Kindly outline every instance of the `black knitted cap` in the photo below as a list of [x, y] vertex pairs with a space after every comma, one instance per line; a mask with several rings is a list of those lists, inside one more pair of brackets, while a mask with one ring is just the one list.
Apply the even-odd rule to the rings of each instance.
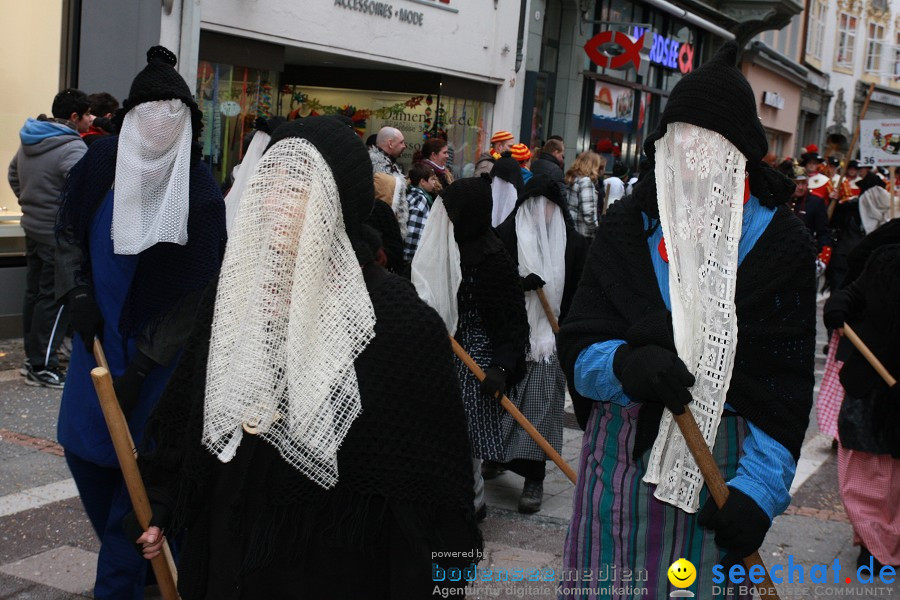
[[861, 194], [874, 187], [879, 187], [886, 188], [884, 181], [873, 172], [869, 172], [867, 175], [857, 182], [857, 185]]
[[669, 123], [684, 122], [717, 132], [725, 137], [744, 154], [749, 164], [759, 163], [767, 152], [768, 146], [766, 135], [758, 116], [754, 93], [748, 81], [736, 66], [738, 47], [734, 41], [727, 41], [712, 59], [681, 79], [674, 87], [663, 112], [658, 130], [644, 142], [644, 152], [651, 157], [655, 154], [655, 142], [663, 136]]
[[296, 137], [309, 140], [323, 156], [330, 167], [338, 189], [346, 229], [355, 247], [358, 231], [363, 222], [370, 215], [375, 200], [372, 165], [366, 147], [354, 130], [341, 119], [329, 116], [317, 116], [287, 122], [279, 126], [271, 135], [271, 140], [266, 151], [280, 141], [290, 137]]
[[461, 179], [452, 183], [440, 193], [449, 217], [453, 223], [455, 239], [459, 242], [475, 238], [491, 228], [491, 217], [493, 201], [490, 178], [486, 173], [481, 176]]
[[131, 85], [128, 98], [123, 101], [122, 107], [117, 113], [114, 120], [119, 128], [126, 113], [137, 105], [147, 102], [175, 99], [180, 100], [191, 109], [194, 138], [199, 137], [202, 125], [202, 113], [194, 100], [187, 84], [175, 68], [178, 59], [171, 51], [162, 46], [154, 46], [147, 51], [147, 66], [137, 74]]
[[496, 160], [494, 165], [490, 173], [491, 177], [497, 177], [514, 185], [514, 186], [519, 193], [524, 189], [524, 182], [521, 168], [518, 162], [512, 156], [510, 151], [502, 153], [500, 158]]

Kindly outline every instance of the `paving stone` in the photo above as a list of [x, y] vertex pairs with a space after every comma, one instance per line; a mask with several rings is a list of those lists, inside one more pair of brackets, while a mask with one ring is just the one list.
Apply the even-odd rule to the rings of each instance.
[[0, 567], [0, 572], [75, 594], [86, 594], [92, 589], [96, 570], [97, 554], [69, 546], [61, 546]]

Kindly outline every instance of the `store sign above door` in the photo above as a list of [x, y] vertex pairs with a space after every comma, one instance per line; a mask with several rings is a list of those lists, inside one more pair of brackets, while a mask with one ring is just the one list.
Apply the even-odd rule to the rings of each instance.
[[[653, 64], [672, 69], [676, 69], [685, 74], [693, 71], [694, 47], [690, 44], [660, 35], [655, 35], [649, 54], [649, 61]], [[642, 36], [648, 30], [638, 27], [633, 27], [633, 37]]]
[[591, 61], [601, 67], [616, 70], [623, 70], [633, 66], [636, 70], [640, 70], [641, 60], [641, 51], [644, 47], [645, 39], [643, 34], [635, 39], [630, 38], [626, 33], [618, 31], [603, 31], [594, 36], [585, 44], [584, 49]]
[[369, 0], [334, 0], [334, 5], [346, 9], [385, 19], [393, 19], [406, 24], [413, 25], [423, 26], [424, 22], [424, 14], [420, 12], [408, 10], [403, 8], [397, 9], [394, 5], [384, 2], [377, 2]]

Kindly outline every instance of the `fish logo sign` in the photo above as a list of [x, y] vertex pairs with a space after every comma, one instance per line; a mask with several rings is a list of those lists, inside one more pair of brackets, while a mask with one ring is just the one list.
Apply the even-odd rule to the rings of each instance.
[[[625, 32], [603, 31], [592, 38], [585, 44], [584, 49], [591, 61], [601, 67], [617, 70], [626, 68], [628, 64], [633, 64], [635, 69], [639, 69], [641, 60], [640, 52], [643, 47], [645, 34], [633, 41]], [[611, 43], [617, 45], [624, 51], [620, 54], [615, 56], [609, 56], [600, 50], [601, 46]]]

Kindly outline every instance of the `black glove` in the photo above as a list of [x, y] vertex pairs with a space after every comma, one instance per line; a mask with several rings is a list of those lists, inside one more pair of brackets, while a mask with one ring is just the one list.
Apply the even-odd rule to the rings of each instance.
[[492, 398], [502, 398], [505, 391], [507, 376], [506, 370], [498, 366], [489, 366], [485, 371], [485, 377], [481, 382], [481, 392]]
[[823, 310], [823, 321], [827, 328], [832, 329], [837, 329], [843, 327], [847, 318], [850, 306], [850, 293], [846, 290], [839, 290], [832, 293], [828, 300], [825, 304]]
[[116, 396], [126, 420], [130, 417], [131, 413], [137, 405], [140, 392], [147, 375], [158, 364], [139, 351], [134, 359], [128, 366], [124, 374], [114, 380], [113, 385]]
[[533, 291], [541, 288], [545, 285], [545, 281], [536, 274], [532, 273], [521, 279], [522, 286], [524, 291]]
[[662, 402], [673, 414], [680, 415], [685, 411], [684, 406], [693, 399], [687, 388], [695, 384], [695, 379], [676, 353], [656, 345], [648, 345], [635, 348], [627, 344], [619, 345], [613, 360], [613, 371], [622, 384], [624, 392], [632, 399], [639, 402]]
[[[171, 511], [166, 505], [151, 502], [150, 506], [152, 515], [149, 524], [150, 527], [154, 526], [158, 527], [164, 532], [168, 527], [171, 520]], [[133, 542], [144, 533], [144, 529], [139, 525], [135, 512], [131, 511], [123, 517], [121, 524], [125, 537]], [[143, 554], [141, 545], [135, 544], [135, 547], [140, 554]]]
[[69, 292], [67, 299], [68, 310], [72, 327], [80, 336], [88, 353], [93, 355], [93, 343], [95, 337], [102, 338], [103, 324], [103, 316], [88, 287], [79, 287]]
[[733, 565], [741, 563], [744, 558], [759, 549], [771, 524], [769, 517], [754, 500], [739, 490], [729, 486], [729, 495], [723, 507], [720, 510], [710, 496], [698, 515], [698, 525], [715, 531], [715, 544], [728, 552], [720, 563], [727, 571]]

